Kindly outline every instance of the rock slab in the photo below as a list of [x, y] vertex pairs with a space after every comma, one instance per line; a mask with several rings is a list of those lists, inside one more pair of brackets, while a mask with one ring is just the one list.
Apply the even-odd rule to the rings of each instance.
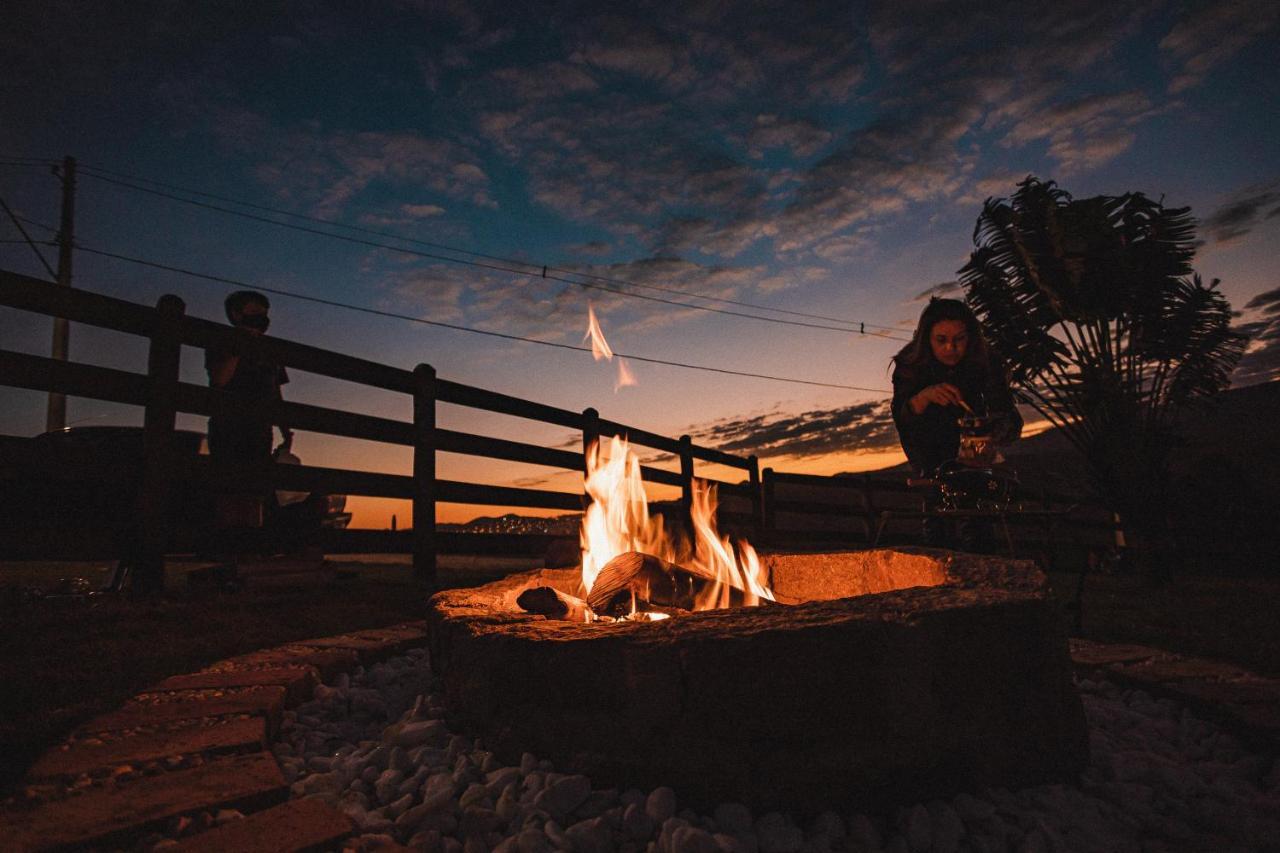
[[193, 769], [164, 773], [111, 787], [92, 789], [66, 799], [44, 803], [33, 809], [6, 813], [0, 831], [6, 850], [23, 851], [89, 847], [114, 842], [142, 832], [164, 820], [193, 811], [232, 808], [251, 810], [279, 803], [287, 798], [288, 790], [274, 757], [267, 751], [250, 755], [222, 758]]
[[28, 773], [29, 779], [40, 780], [71, 777], [128, 764], [135, 765], [170, 757], [196, 754], [250, 752], [262, 750], [268, 746], [267, 722], [261, 716], [220, 721], [212, 725], [186, 725], [122, 737], [102, 742], [91, 740], [74, 742], [49, 750], [40, 757]]
[[355, 828], [351, 819], [335, 807], [314, 797], [291, 801], [221, 825], [180, 842], [177, 846], [169, 848], [174, 853], [224, 853], [229, 850], [238, 853], [294, 853], [331, 848], [351, 834]]

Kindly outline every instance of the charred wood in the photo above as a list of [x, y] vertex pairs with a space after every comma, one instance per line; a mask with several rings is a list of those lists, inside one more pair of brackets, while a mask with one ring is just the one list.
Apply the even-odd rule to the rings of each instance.
[[524, 590], [515, 601], [524, 611], [552, 619], [576, 622], [591, 622], [594, 615], [583, 600], [549, 586], [540, 586]]
[[[671, 563], [651, 555], [633, 551], [620, 554], [602, 567], [596, 578], [586, 603], [596, 614], [614, 616], [625, 615], [635, 609], [659, 610], [665, 608], [692, 610], [698, 597], [717, 583], [717, 579], [709, 573]], [[727, 607], [741, 606], [746, 602], [743, 590], [726, 584], [720, 591], [719, 599], [713, 606]]]

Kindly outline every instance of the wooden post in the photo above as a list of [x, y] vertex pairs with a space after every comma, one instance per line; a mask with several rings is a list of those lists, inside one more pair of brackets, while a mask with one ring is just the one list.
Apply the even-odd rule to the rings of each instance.
[[[62, 186], [62, 198], [60, 226], [56, 236], [59, 250], [56, 280], [58, 287], [71, 287], [74, 240], [74, 212], [76, 177], [76, 160], [71, 157], [64, 157], [61, 174]], [[64, 429], [66, 425], [66, 399], [64, 394], [57, 392], [49, 392], [47, 406], [46, 431], [55, 431]], [[63, 317], [54, 317], [53, 322], [52, 359], [66, 362], [69, 357], [69, 320]]]
[[414, 394], [413, 521], [412, 530], [414, 575], [419, 581], [435, 582], [437, 568], [436, 531], [436, 371], [432, 366], [420, 363], [414, 370]]
[[776, 491], [775, 470], [770, 467], [763, 470], [762, 520], [764, 540], [770, 544], [774, 544], [777, 522], [775, 509]]
[[763, 504], [762, 500], [759, 461], [757, 456], [752, 455], [747, 458], [750, 464], [749, 473], [749, 481], [751, 489], [751, 496], [753, 523], [755, 528], [756, 536], [763, 540], [764, 532]]
[[694, 464], [692, 453], [692, 440], [688, 434], [680, 436], [681, 491], [681, 504], [685, 523], [691, 537], [695, 534], [692, 519]]
[[[599, 416], [597, 410], [589, 407], [582, 411], [582, 465], [584, 478], [590, 474], [590, 457], [593, 452], [598, 453], [596, 446], [600, 441], [599, 426]], [[584, 513], [593, 501], [590, 494], [586, 492], [584, 487], [583, 504]]]
[[175, 295], [165, 295], [157, 302], [157, 324], [151, 337], [148, 361], [148, 383], [144, 422], [142, 479], [138, 499], [139, 528], [135, 554], [130, 556], [133, 573], [132, 591], [137, 594], [152, 594], [162, 592], [164, 579], [164, 555], [169, 539], [169, 499], [174, 471], [173, 444], [181, 346], [180, 329], [185, 310], [185, 303]]

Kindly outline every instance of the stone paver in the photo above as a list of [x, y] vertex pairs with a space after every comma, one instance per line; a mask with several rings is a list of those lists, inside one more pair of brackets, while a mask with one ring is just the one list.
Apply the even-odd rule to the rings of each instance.
[[210, 671], [244, 670], [274, 668], [285, 666], [310, 666], [316, 669], [322, 681], [329, 682], [340, 673], [349, 672], [359, 663], [359, 655], [352, 649], [335, 648], [329, 649], [314, 648], [298, 645], [286, 645], [228, 659], [220, 664], [210, 667]]
[[249, 752], [265, 749], [269, 744], [266, 720], [262, 716], [221, 721], [213, 725], [188, 725], [128, 736], [105, 742], [77, 742], [47, 751], [37, 761], [28, 774], [32, 780], [46, 780], [79, 775], [126, 765], [136, 765], [175, 756], [198, 754]]
[[316, 668], [309, 666], [296, 666], [265, 669], [230, 670], [195, 673], [170, 677], [145, 692], [237, 688], [260, 686], [277, 686], [286, 689], [285, 701], [288, 708], [310, 699], [312, 691], [319, 680]]
[[353, 833], [354, 825], [350, 818], [333, 806], [313, 797], [288, 802], [222, 825], [184, 840], [169, 849], [175, 853], [224, 853], [229, 850], [238, 853], [290, 853], [329, 848]]
[[369, 664], [402, 653], [411, 648], [425, 646], [429, 640], [424, 628], [395, 626], [391, 628], [351, 632], [343, 635], [300, 641], [296, 645], [320, 649], [352, 649], [358, 653], [362, 663]]
[[1280, 680], [1259, 677], [1233, 664], [1132, 645], [1113, 645], [1072, 638], [1070, 645], [1072, 662], [1080, 669], [1103, 674], [1125, 684], [1182, 701], [1230, 729], [1236, 734], [1250, 741], [1280, 747]]
[[217, 759], [197, 768], [145, 777], [117, 786], [92, 789], [63, 800], [43, 803], [33, 809], [11, 812], [0, 817], [0, 838], [6, 851], [33, 851], [61, 848], [80, 848], [123, 840], [175, 816], [191, 812], [219, 808], [257, 810], [286, 800], [289, 791], [274, 756], [266, 752]]
[[1143, 646], [1123, 644], [1106, 644], [1078, 639], [1070, 639], [1070, 653], [1073, 661], [1077, 666], [1096, 667], [1119, 663], [1126, 663], [1147, 660], [1165, 655], [1159, 650]]
[[1179, 658], [1166, 660], [1154, 659], [1116, 666], [1112, 670], [1134, 679], [1155, 682], [1173, 682], [1187, 680], [1229, 681], [1250, 675], [1244, 669], [1225, 663], [1198, 658]]
[[256, 687], [226, 696], [156, 703], [132, 702], [115, 711], [91, 720], [79, 729], [84, 733], [119, 731], [174, 722], [189, 719], [246, 714], [266, 717], [269, 733], [273, 735], [280, 723], [286, 689], [282, 687]]

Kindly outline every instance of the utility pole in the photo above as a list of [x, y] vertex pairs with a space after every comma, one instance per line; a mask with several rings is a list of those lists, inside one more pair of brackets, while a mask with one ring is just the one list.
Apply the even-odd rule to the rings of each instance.
[[[62, 199], [60, 225], [57, 237], [59, 252], [56, 282], [59, 287], [71, 287], [74, 237], [74, 213], [76, 169], [76, 160], [68, 155], [63, 161], [61, 173], [62, 187]], [[53, 326], [52, 359], [67, 362], [69, 355], [69, 321], [62, 317], [55, 317]], [[66, 399], [63, 393], [49, 392], [46, 425], [46, 431], [62, 430], [66, 423]]]

